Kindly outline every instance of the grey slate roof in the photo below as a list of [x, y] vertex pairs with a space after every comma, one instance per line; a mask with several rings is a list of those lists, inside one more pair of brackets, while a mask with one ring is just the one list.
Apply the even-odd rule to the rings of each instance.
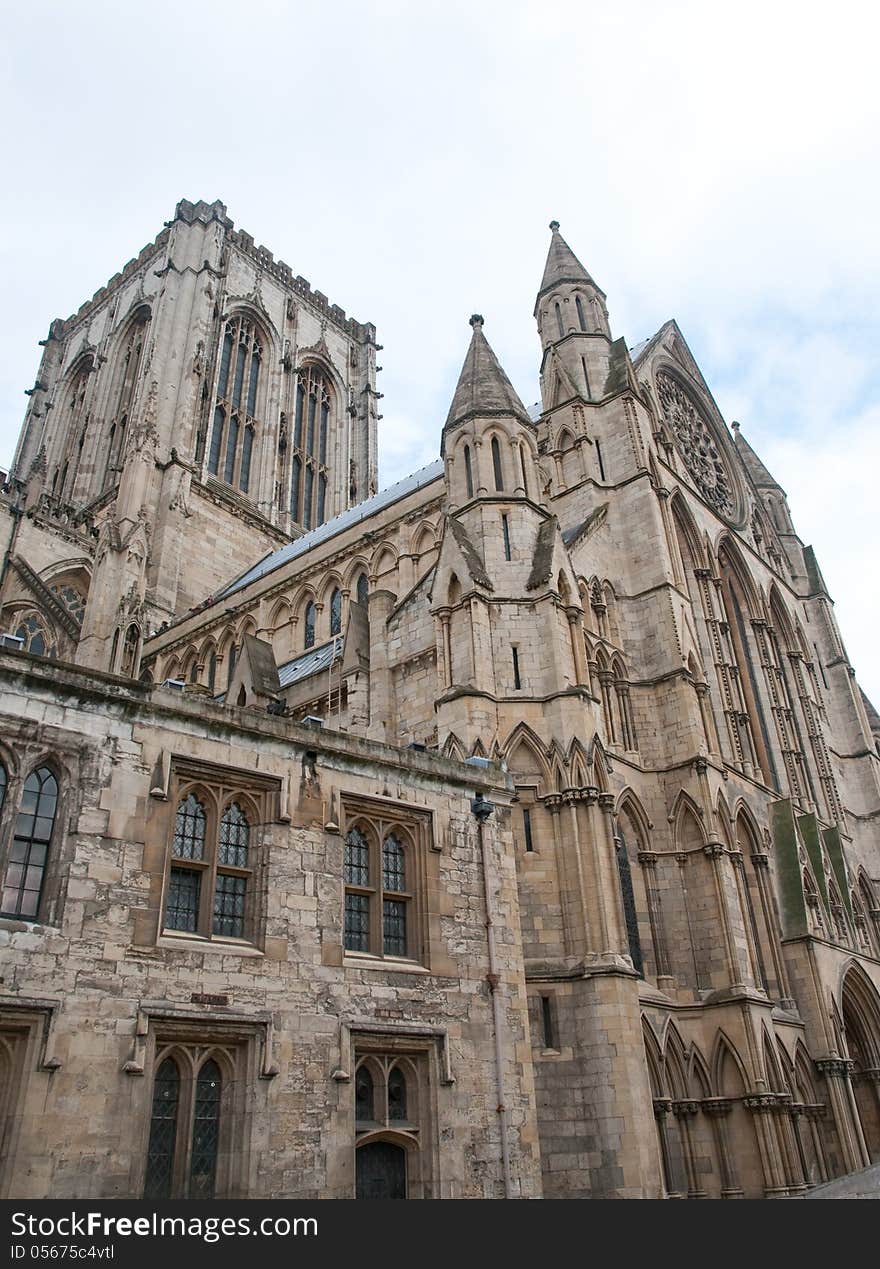
[[343, 647], [343, 637], [337, 637], [327, 643], [311, 649], [280, 667], [278, 673], [281, 689], [284, 689], [327, 668], [341, 658]]
[[446, 430], [474, 415], [514, 415], [532, 427], [530, 415], [507, 377], [483, 332], [483, 318], [475, 314], [470, 320], [473, 332], [445, 424]]
[[428, 485], [444, 473], [444, 460], [438, 459], [391, 486], [341, 513], [324, 524], [268, 555], [217, 593], [216, 600], [227, 598], [253, 582], [294, 559], [305, 554], [314, 547], [362, 521], [411, 493]]

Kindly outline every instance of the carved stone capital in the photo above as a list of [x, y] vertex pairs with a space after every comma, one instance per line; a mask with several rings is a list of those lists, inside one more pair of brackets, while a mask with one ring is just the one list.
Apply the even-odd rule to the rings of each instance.
[[701, 1104], [697, 1099], [677, 1099], [672, 1101], [672, 1110], [674, 1115], [678, 1118], [683, 1118], [693, 1116], [699, 1112]]
[[642, 866], [651, 867], [655, 866], [657, 862], [658, 856], [657, 852], [649, 851], [639, 851], [637, 854], [637, 860]]
[[723, 1117], [730, 1113], [734, 1104], [734, 1099], [727, 1097], [711, 1097], [703, 1100], [701, 1104], [704, 1112], [708, 1115], [715, 1117]]
[[756, 868], [769, 868], [769, 856], [764, 853], [755, 853], [751, 855], [752, 864]]
[[826, 1078], [839, 1078], [844, 1079], [850, 1076], [854, 1067], [853, 1061], [849, 1059], [829, 1057], [813, 1060], [817, 1073]]
[[724, 854], [725, 848], [722, 842], [707, 842], [703, 848], [704, 854], [710, 858], [719, 858]]

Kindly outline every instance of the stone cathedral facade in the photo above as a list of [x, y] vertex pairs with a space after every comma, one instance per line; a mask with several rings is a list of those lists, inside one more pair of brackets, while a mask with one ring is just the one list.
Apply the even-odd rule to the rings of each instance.
[[744, 1197], [797, 1195], [880, 1157], [880, 720], [857, 686], [813, 549], [800, 542], [782, 489], [734, 424], [728, 429], [675, 321], [635, 348], [613, 334], [603, 293], [553, 225], [536, 307], [542, 403], [527, 409], [503, 371], [477, 315], [434, 463], [377, 492], [377, 331], [351, 317], [232, 223], [222, 203], [182, 202], [160, 235], [68, 319], [52, 321], [0, 512], [0, 1194], [16, 1197]]

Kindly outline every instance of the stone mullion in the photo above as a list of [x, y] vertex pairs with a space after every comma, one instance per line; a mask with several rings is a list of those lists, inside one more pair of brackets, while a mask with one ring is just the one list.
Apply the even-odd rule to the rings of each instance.
[[700, 1186], [696, 1165], [696, 1158], [692, 1122], [699, 1110], [699, 1103], [688, 1099], [672, 1101], [672, 1110], [679, 1122], [687, 1177], [689, 1198], [706, 1198], [706, 1190]]
[[772, 654], [767, 623], [761, 619], [757, 619], [752, 622], [755, 639], [769, 692], [771, 709], [776, 725], [782, 757], [785, 765], [792, 797], [800, 801], [803, 792], [797, 771], [797, 765], [794, 759], [796, 751], [790, 732], [790, 719], [781, 673]]
[[743, 764], [745, 760], [737, 718], [740, 711], [736, 707], [734, 690], [731, 679], [730, 665], [726, 657], [719, 619], [716, 615], [712, 589], [710, 582], [716, 582], [708, 569], [699, 568], [694, 570], [700, 592], [707, 628], [714, 657], [716, 673], [721, 691], [723, 708], [727, 722], [729, 739], [734, 761]]
[[[637, 858], [642, 870], [648, 906], [648, 912], [658, 986], [662, 989], [673, 986], [673, 980], [670, 974], [660, 897], [656, 877], [657, 853], [649, 851], [640, 851]], [[660, 979], [666, 979], [666, 983], [661, 984]]]
[[804, 671], [803, 656], [796, 650], [789, 653], [795, 679], [796, 686], [817, 770], [828, 808], [833, 818], [839, 822], [843, 820], [842, 809], [839, 794], [833, 772], [819, 712], [807, 688]]
[[710, 1121], [720, 1168], [721, 1198], [741, 1197], [744, 1193], [739, 1181], [729, 1135], [727, 1120], [733, 1105], [732, 1099], [719, 1097], [703, 1099], [702, 1108]]

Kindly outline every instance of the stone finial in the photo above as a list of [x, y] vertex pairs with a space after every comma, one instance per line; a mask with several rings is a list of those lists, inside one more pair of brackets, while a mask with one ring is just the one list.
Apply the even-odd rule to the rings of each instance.
[[560, 227], [560, 221], [553, 219], [549, 224], [549, 228], [553, 231], [558, 231]]
[[484, 324], [484, 317], [480, 314], [473, 314], [468, 321], [472, 328], [482, 328]]

